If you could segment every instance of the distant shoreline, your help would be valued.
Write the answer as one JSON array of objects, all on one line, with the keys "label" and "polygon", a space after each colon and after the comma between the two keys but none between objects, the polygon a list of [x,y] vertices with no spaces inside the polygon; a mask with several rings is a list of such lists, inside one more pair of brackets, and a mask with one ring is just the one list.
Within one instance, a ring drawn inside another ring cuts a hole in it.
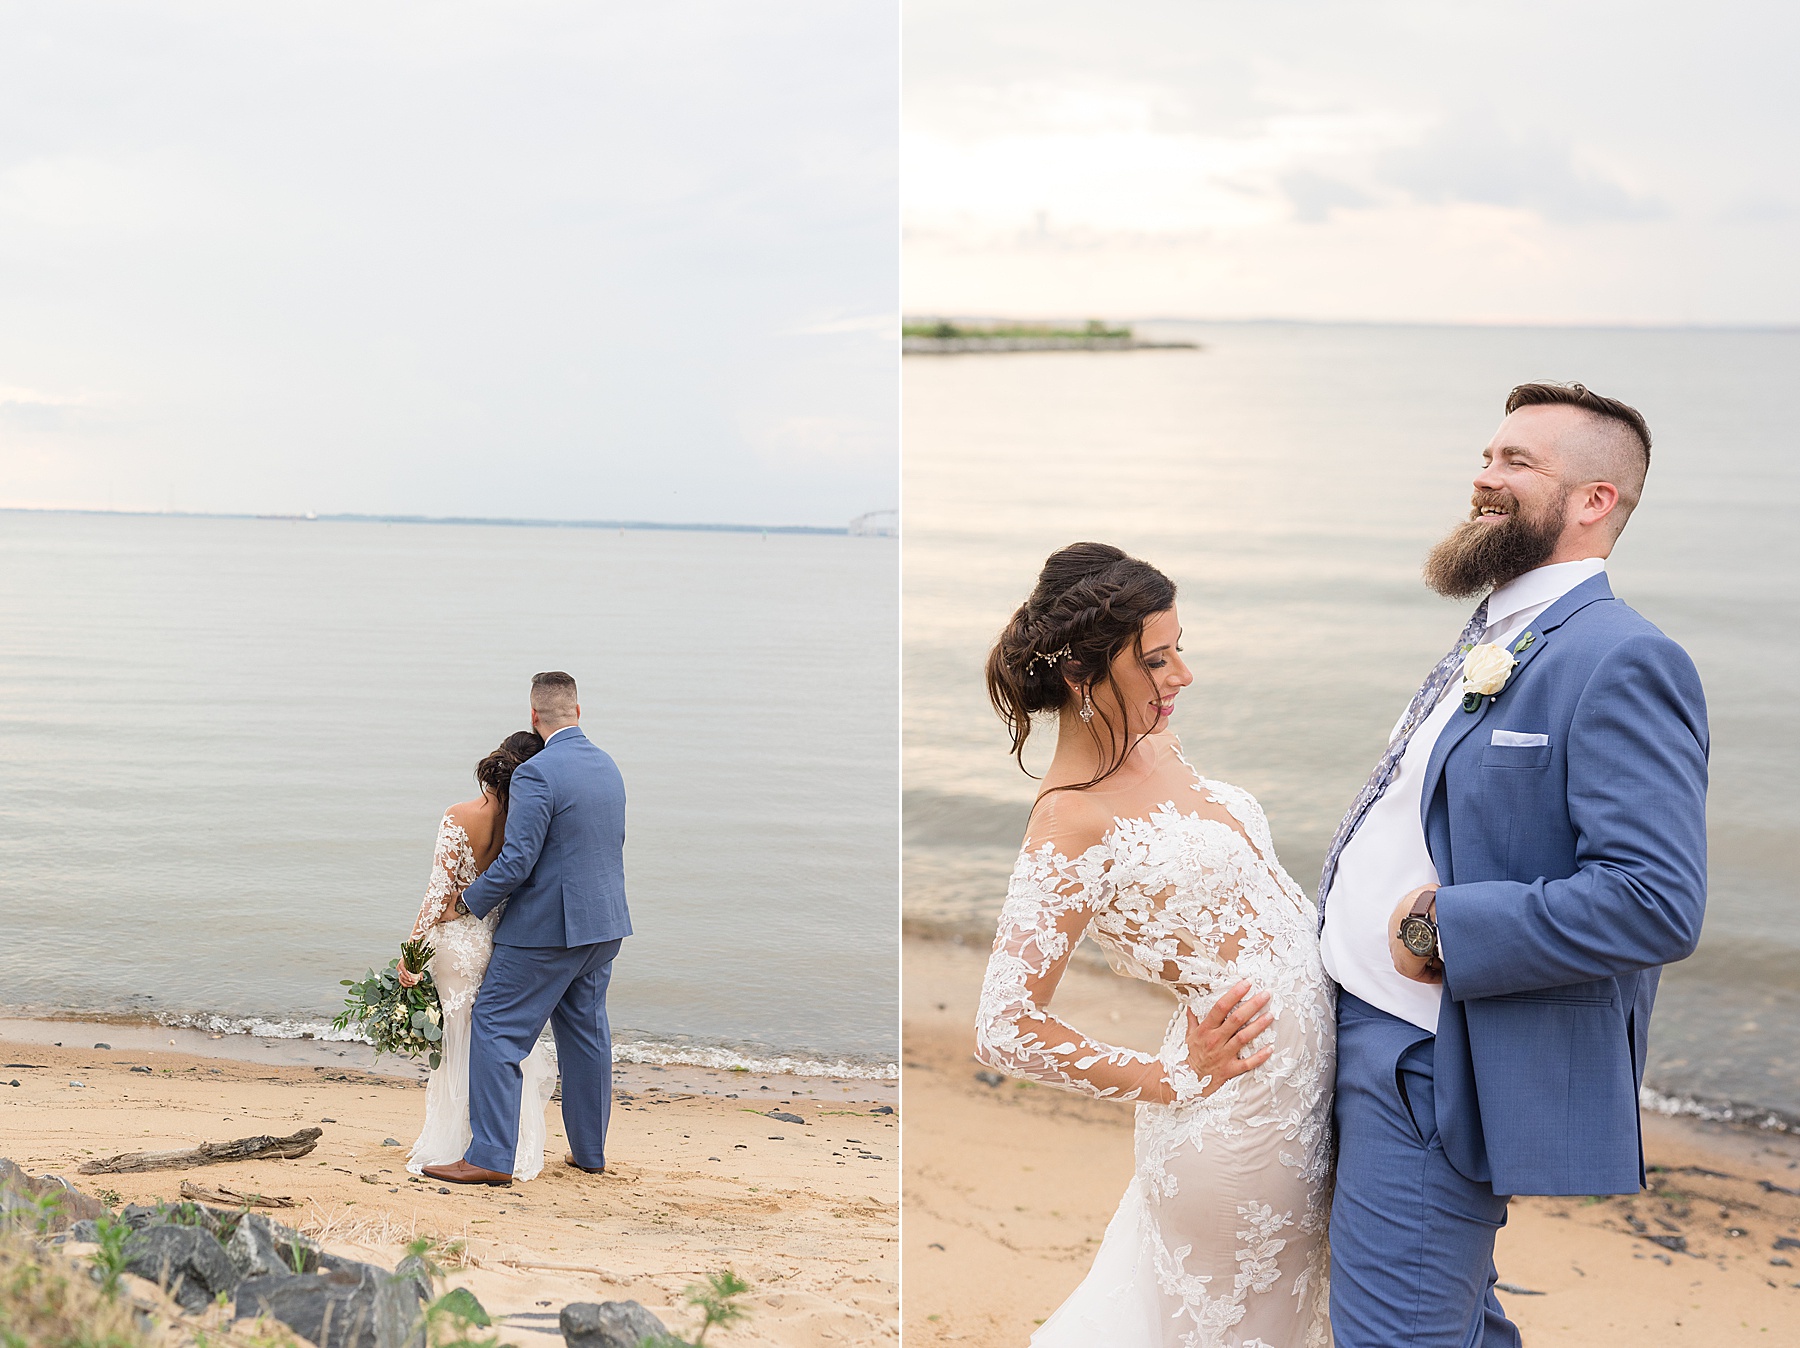
[{"label": "distant shoreline", "polygon": [[496,517],[365,514],[354,513],[304,514],[137,510],[115,510],[91,508],[0,506],[0,514],[68,515],[319,523],[365,523],[579,529],[855,537],[896,537],[892,532],[860,532],[850,527],[615,520],[568,520]]},{"label": "distant shoreline", "polygon": [[902,321],[902,355],[938,355],[1065,351],[1129,351],[1151,349],[1201,350],[1200,344],[1192,341],[1140,339],[1130,325],[1114,326],[1094,318],[1077,327],[1035,322],[1009,321],[980,324],[941,319],[914,318]]},{"label": "distant shoreline", "polygon": [[1156,341],[1127,337],[985,337],[977,336],[945,338],[906,336],[902,343],[903,355],[938,355],[1070,351],[1201,350],[1200,344],[1186,341]]}]

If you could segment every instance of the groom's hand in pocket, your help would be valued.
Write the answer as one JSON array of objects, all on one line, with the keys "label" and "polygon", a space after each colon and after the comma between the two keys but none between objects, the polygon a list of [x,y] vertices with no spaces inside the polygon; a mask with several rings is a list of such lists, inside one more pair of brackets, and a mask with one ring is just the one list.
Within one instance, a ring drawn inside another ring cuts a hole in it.
[{"label": "groom's hand in pocket", "polygon": [[1272,995],[1266,991],[1251,995],[1252,984],[1245,979],[1221,996],[1204,1018],[1197,1019],[1189,1012],[1188,1043],[1188,1066],[1206,1083],[1200,1094],[1207,1097],[1229,1080],[1261,1066],[1271,1055],[1272,1047],[1245,1054],[1255,1039],[1273,1024],[1273,1016],[1261,1013]]}]

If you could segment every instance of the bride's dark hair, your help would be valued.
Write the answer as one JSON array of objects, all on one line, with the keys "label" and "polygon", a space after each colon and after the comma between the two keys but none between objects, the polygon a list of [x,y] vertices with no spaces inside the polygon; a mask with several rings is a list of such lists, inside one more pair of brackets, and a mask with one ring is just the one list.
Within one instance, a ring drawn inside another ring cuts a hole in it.
[{"label": "bride's dark hair", "polygon": [[1091,788],[1120,769],[1132,747],[1125,724],[1114,725],[1112,708],[1123,708],[1124,698],[1112,673],[1112,662],[1129,646],[1142,664],[1142,631],[1147,620],[1174,607],[1177,588],[1160,570],[1110,545],[1082,541],[1058,550],[1047,559],[1031,593],[1000,634],[987,660],[986,679],[990,700],[1010,731],[1013,755],[1024,771],[1023,755],[1035,714],[1057,712],[1103,680],[1114,697],[1093,703],[1094,717],[1087,725],[1105,766],[1094,778],[1068,789]]},{"label": "bride's dark hair", "polygon": [[503,740],[500,746],[479,761],[474,772],[475,779],[486,793],[495,795],[503,817],[509,806],[511,777],[517,766],[536,754],[544,747],[544,740],[532,730],[513,732]]}]

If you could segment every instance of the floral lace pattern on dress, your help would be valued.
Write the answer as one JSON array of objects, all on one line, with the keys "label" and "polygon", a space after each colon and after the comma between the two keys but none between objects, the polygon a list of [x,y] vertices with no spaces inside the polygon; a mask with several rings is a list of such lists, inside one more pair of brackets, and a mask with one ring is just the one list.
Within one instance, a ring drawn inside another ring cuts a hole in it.
[{"label": "floral lace pattern on dress", "polygon": [[[441,822],[433,862],[431,877],[413,931],[413,938],[429,937],[436,952],[431,964],[446,1017],[471,1004],[492,953],[492,934],[506,905],[502,904],[481,919],[471,915],[444,921],[444,917],[479,874],[468,833],[447,813]],[[439,976],[440,962],[448,962],[461,977],[450,981]]]},{"label": "floral lace pattern on dress", "polygon": [[[1103,1265],[1154,1269],[1158,1342],[1190,1348],[1322,1348],[1331,1341],[1326,1305],[1331,1093],[1335,1056],[1334,997],[1318,955],[1314,906],[1276,861],[1266,816],[1249,794],[1188,769],[1192,789],[1230,818],[1185,810],[1173,799],[1136,818],[1117,818],[1098,844],[1082,847],[1080,837],[1028,838],[1011,878],[983,988],[977,1023],[977,1057],[1013,1075],[1101,1098],[1137,1101],[1136,1180],[1147,1206],[1145,1259]],[[1158,1055],[1099,1042],[1064,1022],[1043,1004],[1082,937],[1094,940],[1116,972],[1161,985],[1179,1002]],[[1273,1050],[1268,1062],[1203,1094],[1207,1085],[1187,1062],[1187,1028],[1225,992],[1245,978],[1270,995],[1274,1024],[1256,1043]],[[1033,1343],[1077,1343],[1085,1331],[1084,1305],[1122,1294],[1084,1284]]]}]

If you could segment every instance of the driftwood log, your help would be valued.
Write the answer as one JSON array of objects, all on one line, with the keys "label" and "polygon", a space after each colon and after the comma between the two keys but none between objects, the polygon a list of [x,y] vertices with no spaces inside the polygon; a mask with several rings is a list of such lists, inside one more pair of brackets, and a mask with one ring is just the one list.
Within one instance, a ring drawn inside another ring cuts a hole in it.
[{"label": "driftwood log", "polygon": [[180,1195],[185,1199],[230,1208],[262,1207],[271,1208],[294,1208],[298,1204],[290,1197],[280,1197],[242,1192],[224,1186],[210,1187],[183,1180],[180,1185]]},{"label": "driftwood log", "polygon": [[238,1161],[300,1158],[312,1152],[322,1135],[322,1128],[311,1127],[282,1138],[262,1135],[221,1143],[204,1142],[192,1149],[175,1151],[128,1153],[90,1161],[79,1167],[82,1174],[116,1174],[168,1169],[184,1169],[196,1166]]}]

